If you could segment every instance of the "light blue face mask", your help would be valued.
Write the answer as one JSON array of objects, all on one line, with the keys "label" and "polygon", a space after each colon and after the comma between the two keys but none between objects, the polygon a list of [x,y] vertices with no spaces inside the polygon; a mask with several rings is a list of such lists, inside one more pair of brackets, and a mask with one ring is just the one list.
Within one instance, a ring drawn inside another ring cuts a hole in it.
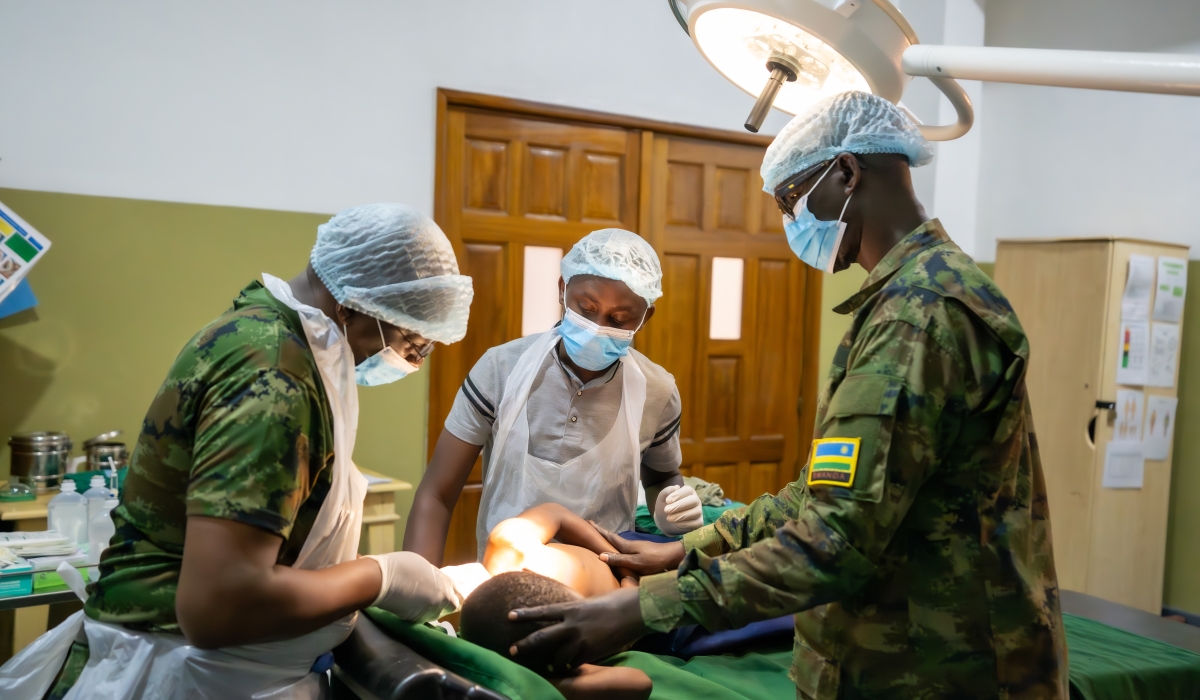
[{"label": "light blue face mask", "polygon": [[567,354],[572,361],[580,367],[593,371],[603,370],[628,353],[636,331],[624,330],[596,324],[567,307],[564,302],[565,313],[562,322],[558,328]]},{"label": "light blue face mask", "polygon": [[355,367],[355,379],[357,384],[363,386],[376,386],[395,382],[419,370],[419,367],[408,362],[389,346],[383,335],[381,324],[377,318],[377,324],[384,346],[381,351],[367,358]]},{"label": "light blue face mask", "polygon": [[793,210],[794,221],[784,216],[784,227],[789,245],[795,254],[805,263],[817,269],[832,273],[838,251],[847,226],[842,220],[850,199],[848,196],[837,221],[825,221],[817,219],[807,207],[808,198],[836,163],[831,163],[814,185],[796,204]]}]

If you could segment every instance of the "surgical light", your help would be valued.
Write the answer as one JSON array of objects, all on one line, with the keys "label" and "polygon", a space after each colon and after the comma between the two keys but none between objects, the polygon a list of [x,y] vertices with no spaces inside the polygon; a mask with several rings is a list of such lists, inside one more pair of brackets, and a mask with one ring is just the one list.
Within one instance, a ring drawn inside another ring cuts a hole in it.
[{"label": "surgical light", "polygon": [[824,97],[850,90],[870,91],[896,104],[913,75],[927,77],[944,93],[956,111],[957,123],[941,126],[921,125],[922,132],[929,140],[951,140],[968,132],[974,117],[969,98],[955,79],[961,79],[1200,96],[1200,56],[1188,55],[921,45],[915,31],[896,7],[887,0],[667,0],[673,13],[703,56],[730,81],[757,99],[744,127],[756,133],[772,106],[793,115]]}]

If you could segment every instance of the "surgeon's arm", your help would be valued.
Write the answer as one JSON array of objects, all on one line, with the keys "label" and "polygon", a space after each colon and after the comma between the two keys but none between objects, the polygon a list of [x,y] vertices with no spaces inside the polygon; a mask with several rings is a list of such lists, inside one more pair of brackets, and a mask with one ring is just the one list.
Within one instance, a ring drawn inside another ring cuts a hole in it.
[{"label": "surgeon's arm", "polygon": [[373,603],[382,585],[381,567],[373,560],[364,558],[318,570],[301,569],[277,564],[282,537],[256,527],[231,520],[192,515],[187,522],[182,568],[176,594],[176,616],[190,644],[207,649],[295,637],[325,626]]},{"label": "surgeon's arm", "polygon": [[452,513],[482,447],[465,442],[444,428],[435,447],[434,453],[417,490],[406,528],[403,549],[418,553],[437,567],[442,564],[446,540]]},{"label": "surgeon's arm", "polygon": [[831,399],[821,436],[861,438],[861,450],[853,483],[847,487],[808,485],[796,518],[776,528],[772,536],[725,556],[713,557],[697,549],[688,551],[678,571],[642,578],[640,593],[641,616],[650,628],[663,631],[692,620],[714,630],[793,613],[842,598],[868,580],[882,554],[958,428],[963,412],[961,358],[949,355],[911,324],[893,321],[862,329],[848,375]]}]

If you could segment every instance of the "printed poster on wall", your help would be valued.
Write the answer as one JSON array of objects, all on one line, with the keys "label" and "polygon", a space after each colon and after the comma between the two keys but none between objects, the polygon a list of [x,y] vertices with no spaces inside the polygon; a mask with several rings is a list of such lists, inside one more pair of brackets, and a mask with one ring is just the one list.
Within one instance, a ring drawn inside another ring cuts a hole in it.
[{"label": "printed poster on wall", "polygon": [[1171,323],[1152,323],[1151,330],[1150,353],[1147,386],[1172,388],[1175,384],[1176,360],[1179,348],[1179,326]]},{"label": "printed poster on wall", "polygon": [[1122,297],[1122,311],[1121,318],[1125,321],[1149,321],[1151,297],[1154,291],[1155,260],[1153,256],[1139,255],[1131,255],[1129,263],[1127,281]]},{"label": "printed poster on wall", "polygon": [[1153,320],[1180,323],[1182,315],[1187,283],[1187,260],[1181,258],[1159,257],[1158,262],[1158,277],[1155,296],[1153,315]]},{"label": "printed poster on wall", "polygon": [[1142,442],[1143,393],[1139,390],[1119,389],[1117,393],[1116,404],[1116,418],[1114,422],[1112,441],[1117,442]]},{"label": "printed poster on wall", "polygon": [[1145,459],[1158,460],[1165,460],[1169,455],[1173,437],[1176,410],[1178,402],[1177,398],[1151,395],[1147,400],[1145,412],[1146,414],[1143,443],[1143,451]]},{"label": "printed poster on wall", "polygon": [[1106,448],[1104,470],[1102,480],[1102,487],[1113,489],[1139,489],[1143,487],[1144,467],[1144,458],[1141,444],[1135,443],[1109,442]]},{"label": "printed poster on wall", "polygon": [[0,202],[0,302],[15,290],[34,265],[39,262],[51,245],[49,241],[4,204]]},{"label": "printed poster on wall", "polygon": [[1116,383],[1125,385],[1144,386],[1148,380],[1149,330],[1149,323],[1145,321],[1122,321],[1118,341]]}]

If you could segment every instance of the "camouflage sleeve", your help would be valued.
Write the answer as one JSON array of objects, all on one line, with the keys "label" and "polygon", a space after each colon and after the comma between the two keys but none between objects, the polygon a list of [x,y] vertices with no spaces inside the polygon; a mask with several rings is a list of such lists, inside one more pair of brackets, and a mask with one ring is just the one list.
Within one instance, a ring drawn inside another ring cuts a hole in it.
[{"label": "camouflage sleeve", "polygon": [[787,485],[777,495],[764,494],[751,503],[741,508],[727,510],[712,524],[685,534],[682,539],[685,550],[697,550],[710,556],[716,556],[741,549],[774,535],[776,529],[798,516],[804,493],[802,486],[798,481]]},{"label": "camouflage sleeve", "polygon": [[308,433],[311,421],[320,415],[317,397],[297,379],[277,368],[237,370],[209,387],[201,404],[193,452],[193,459],[186,499],[187,515],[199,515],[239,521],[288,538],[300,504],[307,498],[310,486]]},{"label": "camouflage sleeve", "polygon": [[785,492],[804,492],[801,497],[762,497],[745,511],[731,515],[729,529],[747,545],[753,533],[772,534],[720,557],[698,549],[689,550],[678,571],[642,578],[640,597],[643,618],[653,630],[667,630],[692,620],[714,630],[793,613],[833,601],[857,589],[869,578],[882,554],[961,422],[961,360],[938,345],[921,329],[904,321],[889,321],[862,329],[856,340],[846,376],[832,396],[818,433],[824,438],[839,437],[862,439],[855,474],[847,487],[793,483]]}]

